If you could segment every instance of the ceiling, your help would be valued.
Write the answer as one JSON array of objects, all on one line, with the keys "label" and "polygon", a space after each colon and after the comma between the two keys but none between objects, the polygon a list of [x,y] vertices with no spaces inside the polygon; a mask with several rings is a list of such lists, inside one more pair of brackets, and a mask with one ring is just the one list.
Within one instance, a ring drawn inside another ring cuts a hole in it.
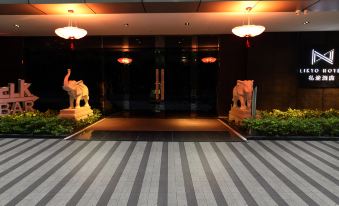
[{"label": "ceiling", "polygon": [[[254,24],[264,25],[267,32],[313,31],[339,31],[339,0],[310,0],[256,1],[210,1],[191,0],[179,1],[159,0],[155,1],[127,0],[123,1],[111,0],[88,0],[84,3],[80,0],[73,0],[76,4],[67,3],[56,4],[49,0],[43,0],[50,3],[41,4],[39,0],[30,0],[30,4],[23,0],[0,0],[0,36],[53,36],[55,28],[67,26],[69,17],[66,10],[73,9],[75,13],[72,17],[78,26],[88,30],[88,35],[176,35],[209,34],[224,34],[231,33],[232,28],[244,23],[244,12],[246,7],[252,6],[251,18]],[[301,10],[300,14],[296,16],[296,10]]]}]

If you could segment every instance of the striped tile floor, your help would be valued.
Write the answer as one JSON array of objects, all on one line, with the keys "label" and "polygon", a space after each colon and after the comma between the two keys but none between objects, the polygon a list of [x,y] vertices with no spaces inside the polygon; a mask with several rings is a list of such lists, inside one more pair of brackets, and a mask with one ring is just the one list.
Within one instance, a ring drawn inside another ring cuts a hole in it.
[{"label": "striped tile floor", "polygon": [[244,206],[251,205],[291,205],[295,206],[310,205],[339,205],[339,142],[330,141],[326,142],[305,141],[276,141],[224,142],[136,142],[92,141],[25,139],[0,139],[0,205],[82,205],[158,205],[162,206],[171,205],[186,205],[190,206],[201,205],[218,205],[222,206],[231,205]]}]

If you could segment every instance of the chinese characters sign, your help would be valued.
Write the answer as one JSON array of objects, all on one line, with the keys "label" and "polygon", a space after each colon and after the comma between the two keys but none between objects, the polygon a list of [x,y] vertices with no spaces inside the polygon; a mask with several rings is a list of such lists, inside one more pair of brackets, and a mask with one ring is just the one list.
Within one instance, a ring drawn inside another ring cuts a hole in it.
[{"label": "chinese characters sign", "polygon": [[24,112],[25,111],[34,111],[33,107],[34,103],[38,98],[39,97],[34,96],[29,90],[30,85],[29,83],[25,83],[25,81],[19,79],[18,82],[18,89],[16,92],[15,88],[15,84],[10,82],[8,87],[1,87],[0,90],[0,115],[5,115]]},{"label": "chinese characters sign", "polygon": [[339,49],[330,48],[332,49],[307,49],[308,52],[305,52],[303,60],[300,67],[297,72],[300,85],[304,87],[318,87],[322,88],[331,87],[339,87],[339,53],[336,54],[336,50],[339,52]]}]

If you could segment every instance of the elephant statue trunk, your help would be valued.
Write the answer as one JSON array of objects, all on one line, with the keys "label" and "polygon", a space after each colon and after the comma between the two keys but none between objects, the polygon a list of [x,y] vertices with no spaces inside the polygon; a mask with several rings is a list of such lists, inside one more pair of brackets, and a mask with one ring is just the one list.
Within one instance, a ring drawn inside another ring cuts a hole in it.
[{"label": "elephant statue trunk", "polygon": [[63,89],[67,91],[71,89],[67,86],[70,84],[68,84],[70,73],[71,75],[71,69],[68,69],[67,72],[66,77],[65,75],[64,80]]},{"label": "elephant statue trunk", "polygon": [[[83,100],[84,100],[85,104],[84,106],[86,107],[90,107],[89,102],[88,104],[89,98],[89,92],[88,87],[84,84],[82,80],[78,81],[73,80],[69,80],[69,78],[71,73],[71,69],[68,69],[67,73],[64,78],[64,80],[63,89],[68,92],[69,98],[69,108],[72,109],[76,108],[74,109],[80,108],[80,101]],[[75,102],[75,108],[74,105],[74,100]]]}]

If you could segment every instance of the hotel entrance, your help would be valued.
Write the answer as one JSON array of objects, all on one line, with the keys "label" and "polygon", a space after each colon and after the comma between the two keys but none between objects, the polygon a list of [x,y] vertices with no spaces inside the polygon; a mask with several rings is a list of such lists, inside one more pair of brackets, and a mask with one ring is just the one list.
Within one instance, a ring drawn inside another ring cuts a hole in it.
[{"label": "hotel entrance", "polygon": [[[217,86],[220,64],[218,44],[218,37],[201,37],[187,36],[183,37],[173,36],[160,37],[148,36],[146,37],[111,37],[86,39],[77,41],[74,49],[70,49],[66,42],[57,38],[37,38],[33,37],[25,39],[25,46],[23,50],[22,73],[28,81],[34,82],[31,88],[40,98],[35,107],[43,111],[49,109],[58,110],[67,107],[67,96],[61,88],[63,79],[69,67],[72,71],[71,80],[83,80],[90,90],[90,103],[93,108],[98,108],[106,115],[117,115],[128,114],[132,116],[157,117],[188,117],[192,116],[217,117]],[[202,59],[206,57],[213,57],[217,61],[204,63]],[[131,62],[125,62],[127,58]],[[44,79],[40,77],[44,74]]]}]

